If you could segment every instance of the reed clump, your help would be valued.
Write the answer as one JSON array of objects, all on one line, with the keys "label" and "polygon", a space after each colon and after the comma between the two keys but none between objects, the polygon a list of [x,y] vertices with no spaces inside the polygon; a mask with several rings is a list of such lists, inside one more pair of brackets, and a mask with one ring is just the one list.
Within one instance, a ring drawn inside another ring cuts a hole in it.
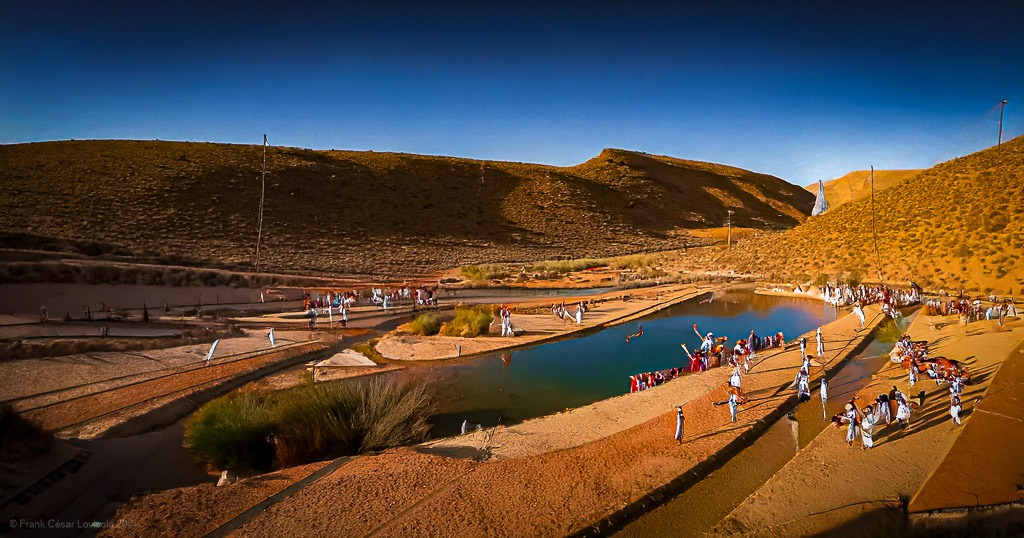
[{"label": "reed clump", "polygon": [[215,400],[202,407],[186,424],[186,445],[192,448],[201,459],[218,468],[247,468],[266,470],[348,455],[364,453],[426,440],[430,427],[428,421],[433,405],[430,394],[420,385],[402,385],[391,379],[377,377],[337,383],[308,385],[270,394],[239,393]]}]

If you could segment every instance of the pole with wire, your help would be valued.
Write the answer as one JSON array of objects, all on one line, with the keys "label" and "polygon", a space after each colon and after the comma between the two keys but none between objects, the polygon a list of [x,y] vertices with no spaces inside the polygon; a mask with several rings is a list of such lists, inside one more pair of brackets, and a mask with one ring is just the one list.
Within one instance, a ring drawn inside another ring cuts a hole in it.
[{"label": "pole with wire", "polygon": [[1004,99],[1000,101],[1000,112],[998,138],[997,145],[1001,144],[1002,129],[1003,123],[1003,110],[1008,101]]},{"label": "pole with wire", "polygon": [[871,165],[870,170],[871,194],[871,216],[873,240],[876,257],[876,264],[879,283],[882,279],[882,266],[880,260],[880,256],[878,248],[875,211],[874,190],[874,174],[873,165]]},{"label": "pole with wire", "polygon": [[728,249],[731,250],[731,235],[732,237],[731,230],[731,219],[734,212],[733,210],[727,210],[728,218],[727,224],[728,226],[728,232],[727,239]]},{"label": "pole with wire", "polygon": [[268,142],[266,133],[263,136],[263,157],[261,177],[261,191],[258,218],[258,235],[256,248],[255,265],[255,271],[258,275],[260,268],[260,253],[262,234],[262,229],[264,209],[265,191],[266,161],[266,151]]}]

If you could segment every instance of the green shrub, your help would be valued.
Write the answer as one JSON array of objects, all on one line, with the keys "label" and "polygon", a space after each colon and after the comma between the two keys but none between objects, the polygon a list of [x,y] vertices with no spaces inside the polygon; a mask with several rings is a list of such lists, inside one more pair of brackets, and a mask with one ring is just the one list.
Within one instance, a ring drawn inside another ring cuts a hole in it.
[{"label": "green shrub", "polygon": [[218,468],[230,468],[242,465],[258,469],[269,469],[273,460],[281,467],[371,451],[422,441],[428,436],[430,426],[427,421],[434,408],[429,394],[421,385],[402,385],[389,378],[376,377],[342,382],[306,385],[268,395],[237,394],[211,401],[193,415],[186,423],[186,444],[204,459]]},{"label": "green shrub", "polygon": [[474,337],[487,334],[489,326],[493,321],[494,317],[493,314],[487,306],[456,306],[454,319],[442,325],[440,329],[441,334],[446,336],[469,337]]},{"label": "green shrub", "polygon": [[261,470],[270,470],[273,459],[273,446],[267,442],[267,437],[272,431],[270,416],[270,405],[266,398],[248,393],[237,393],[210,401],[188,419],[185,426],[185,444],[213,466],[223,469],[233,469],[242,465]]},{"label": "green shrub", "polygon": [[440,323],[435,316],[428,314],[421,314],[414,319],[410,324],[410,331],[414,334],[424,336],[429,336],[436,335],[440,329]]}]

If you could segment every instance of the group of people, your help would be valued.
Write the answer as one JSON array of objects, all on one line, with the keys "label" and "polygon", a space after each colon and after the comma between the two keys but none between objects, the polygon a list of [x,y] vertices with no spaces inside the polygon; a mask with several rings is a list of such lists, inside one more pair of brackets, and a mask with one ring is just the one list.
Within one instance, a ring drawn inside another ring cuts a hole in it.
[{"label": "group of people", "polygon": [[671,368],[671,369],[642,373],[629,376],[630,384],[630,393],[639,392],[664,383],[673,379],[685,371],[680,368]]},{"label": "group of people", "polygon": [[[783,333],[779,332],[772,336],[758,337],[754,331],[750,331],[750,338],[738,340],[735,346],[730,350],[727,346],[728,336],[716,337],[712,331],[702,335],[695,323],[691,328],[701,340],[701,345],[692,353],[685,343],[681,345],[687,358],[682,366],[660,371],[643,373],[630,376],[630,392],[635,392],[661,384],[685,373],[704,371],[727,364],[733,368],[729,383],[730,391],[736,392],[736,405],[746,401],[740,386],[740,376],[748,371],[750,366],[749,359],[753,357],[757,351],[777,347],[783,347],[785,343]],[[637,332],[626,337],[626,343],[643,335],[642,325]],[[819,330],[819,349],[824,350],[820,343],[820,327]]]},{"label": "group of people", "polygon": [[333,292],[329,292],[312,297],[308,292],[304,294],[304,308],[306,311],[306,316],[309,320],[309,330],[315,330],[317,321],[319,315],[327,315],[333,320],[333,313],[336,308],[341,320],[342,327],[347,326],[349,311],[352,305],[358,301],[358,294],[354,291],[342,292],[344,293]]},{"label": "group of people", "polygon": [[575,311],[571,312],[567,309],[564,300],[559,304],[552,304],[551,309],[552,313],[558,317],[563,321],[570,320],[575,321],[578,325],[582,325],[582,316],[589,308],[587,302],[581,300],[576,304]]},{"label": "group of people", "polygon": [[890,354],[891,362],[900,363],[908,372],[908,381],[911,388],[915,386],[920,373],[924,371],[938,386],[945,382],[961,386],[972,379],[972,374],[960,361],[940,356],[929,356],[928,341],[911,341],[909,335],[903,335],[897,342]]},{"label": "group of people", "polygon": [[863,306],[876,303],[886,304],[890,307],[908,306],[920,303],[922,290],[917,284],[912,283],[909,290],[894,288],[882,284],[871,286],[861,285],[857,286],[828,283],[822,289],[822,293],[826,301],[836,306],[853,304],[858,303]]},{"label": "group of people", "polygon": [[[838,427],[847,426],[847,442],[851,447],[859,433],[863,449],[873,448],[873,435],[876,424],[895,425],[908,428],[913,411],[924,404],[925,391],[920,391],[916,396],[908,398],[895,384],[889,392],[879,394],[872,403],[858,408],[855,397],[848,402],[843,412],[834,416],[832,422]],[[950,401],[949,414],[954,425],[960,425],[962,407],[961,398],[966,381],[970,379],[969,372],[957,361],[939,357],[928,357],[928,341],[913,341],[909,335],[903,335],[897,341],[891,354],[894,362],[901,362],[908,371],[908,385],[912,389],[916,386],[919,372],[926,371],[937,385],[948,382]]]},{"label": "group of people", "polygon": [[989,297],[987,304],[979,299],[971,300],[970,296],[962,296],[946,300],[940,299],[928,300],[925,305],[925,314],[931,316],[959,315],[968,323],[984,320],[996,320],[1000,321],[1008,317],[1017,317],[1018,313],[1013,298],[1005,298],[1001,300],[997,297]]},{"label": "group of people", "polygon": [[499,311],[501,326],[501,336],[503,337],[507,336],[511,337],[515,336],[511,321],[511,309],[502,304]]},{"label": "group of people", "polygon": [[[914,409],[923,404],[924,390],[916,398],[908,399],[894,384],[889,392],[879,394],[872,403],[858,408],[856,396],[848,401],[843,412],[833,416],[832,423],[841,428],[845,423],[847,429],[846,442],[852,447],[857,437],[861,437],[862,449],[869,449],[873,447],[873,435],[877,424],[889,425],[895,423],[901,427],[909,427],[910,419]],[[956,423],[959,424],[958,409]]]},{"label": "group of people", "polygon": [[411,302],[415,305],[436,305],[437,301],[433,288],[425,286],[414,288],[406,286],[393,290],[386,290],[382,288],[372,288],[366,294],[357,290],[317,292],[303,292],[303,309],[309,319],[309,329],[315,329],[318,316],[333,316],[334,312],[340,315],[342,326],[346,326],[349,312],[353,306],[360,304],[376,305],[383,309],[385,313],[397,303],[406,302]]}]

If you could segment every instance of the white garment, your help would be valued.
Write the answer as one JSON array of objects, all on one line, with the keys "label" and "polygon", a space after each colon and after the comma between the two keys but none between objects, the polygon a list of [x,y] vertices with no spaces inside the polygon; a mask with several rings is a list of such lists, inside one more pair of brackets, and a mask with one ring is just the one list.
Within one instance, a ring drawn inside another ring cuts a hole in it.
[{"label": "white garment", "polygon": [[910,418],[911,414],[911,410],[909,406],[904,402],[900,402],[899,404],[896,418],[902,421],[906,421]]},{"label": "white garment", "polygon": [[856,436],[857,428],[856,411],[852,409],[847,411],[843,418],[848,424],[847,442],[852,444]]},{"label": "white garment", "polygon": [[861,307],[855,306],[853,309],[853,311],[860,321],[861,327],[865,326],[865,315]]},{"label": "white garment", "polygon": [[873,427],[877,420],[874,414],[866,414],[864,418],[861,421],[861,433],[863,445],[867,448],[871,448],[873,445]]}]

